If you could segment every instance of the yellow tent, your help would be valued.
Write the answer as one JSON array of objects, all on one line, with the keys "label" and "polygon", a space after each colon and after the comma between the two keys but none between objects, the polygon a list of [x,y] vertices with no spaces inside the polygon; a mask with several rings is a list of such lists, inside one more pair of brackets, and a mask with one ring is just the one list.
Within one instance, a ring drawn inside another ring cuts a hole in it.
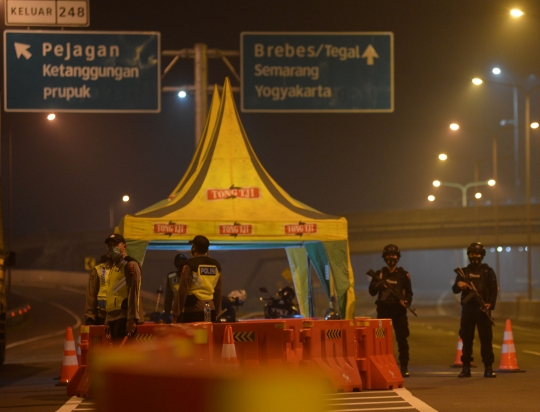
[{"label": "yellow tent", "polygon": [[306,316],[312,314],[310,295],[310,267],[313,266],[328,296],[336,294],[342,318],[352,318],[354,310],[354,280],[349,256],[346,218],[324,214],[290,197],[272,178],[262,166],[250,144],[239,117],[228,78],[226,79],[221,100],[216,89],[203,134],[189,168],[169,197],[133,215],[125,215],[118,228],[126,239],[130,255],[142,262],[146,250],[176,250],[189,248],[188,243],[196,234],[207,236],[213,250],[282,248],[286,249],[301,313]]}]

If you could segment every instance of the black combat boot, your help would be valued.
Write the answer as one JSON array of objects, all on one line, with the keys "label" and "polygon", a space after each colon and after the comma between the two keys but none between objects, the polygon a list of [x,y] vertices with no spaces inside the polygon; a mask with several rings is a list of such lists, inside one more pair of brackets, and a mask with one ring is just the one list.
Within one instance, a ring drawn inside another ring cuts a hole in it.
[{"label": "black combat boot", "polygon": [[408,365],[403,363],[401,363],[400,366],[400,370],[402,377],[407,378],[411,375],[409,373],[408,370]]},{"label": "black combat boot", "polygon": [[463,368],[461,372],[458,376],[460,378],[471,377],[470,363],[463,363]]},{"label": "black combat boot", "polygon": [[492,369],[492,365],[490,364],[485,364],[485,368],[484,377],[487,378],[496,378],[496,374]]}]

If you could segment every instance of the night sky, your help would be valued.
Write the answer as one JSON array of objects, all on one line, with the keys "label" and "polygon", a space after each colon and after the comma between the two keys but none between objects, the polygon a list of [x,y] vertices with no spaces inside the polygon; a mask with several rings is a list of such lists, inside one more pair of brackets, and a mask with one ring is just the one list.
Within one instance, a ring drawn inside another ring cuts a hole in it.
[{"label": "night sky", "polygon": [[[499,121],[513,117],[511,88],[472,85],[470,80],[476,76],[518,84],[527,89],[539,84],[540,66],[540,1],[459,0],[205,1],[178,0],[140,1],[90,1],[90,27],[76,30],[139,31],[160,31],[162,51],[192,48],[195,43],[206,43],[210,49],[239,50],[241,31],[340,32],[364,32],[371,31],[394,32],[394,59],[395,109],[393,113],[307,114],[240,113],[241,119],[255,152],[272,177],[293,197],[321,211],[332,214],[369,211],[460,206],[460,192],[449,188],[434,189],[431,184],[434,179],[465,184],[474,180],[474,163],[478,162],[479,180],[492,178],[491,137],[477,128],[499,133],[499,190],[502,204],[524,203],[523,126],[520,131],[519,158],[520,187],[515,185],[512,128],[500,130]],[[8,135],[12,133],[12,200],[13,236],[44,232],[68,232],[106,229],[109,225],[109,208],[113,204],[116,224],[123,213],[134,213],[168,196],[183,175],[194,152],[194,110],[192,98],[180,99],[173,93],[163,93],[160,114],[86,114],[58,113],[55,122],[45,120],[46,113],[2,113],[2,175],[5,216],[8,210]],[[193,59],[184,59],[164,78],[163,86],[177,86],[193,84]],[[540,132],[532,131],[532,202],[540,200],[540,168],[535,160],[540,152]],[[209,83],[222,84],[228,74],[234,87],[239,85],[220,59],[209,60]],[[532,94],[531,119],[540,121],[540,89]],[[517,5],[527,13],[520,19],[510,18],[509,10]],[[447,128],[452,121],[465,125],[457,134]],[[518,113],[523,124],[524,95],[520,92]],[[451,159],[442,165],[436,157],[442,151]],[[490,188],[483,190],[485,203],[491,200]],[[495,78],[490,69],[500,67],[503,73]],[[128,193],[132,201],[123,205],[120,198]],[[427,201],[428,193],[438,196],[434,204]],[[230,59],[239,73],[239,58]],[[162,58],[162,68],[171,60]]]}]

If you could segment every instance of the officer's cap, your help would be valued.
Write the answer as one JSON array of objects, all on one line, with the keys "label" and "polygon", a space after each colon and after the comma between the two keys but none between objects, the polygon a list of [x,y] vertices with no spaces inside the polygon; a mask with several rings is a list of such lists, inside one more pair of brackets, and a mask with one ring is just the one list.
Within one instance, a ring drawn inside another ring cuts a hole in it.
[{"label": "officer's cap", "polygon": [[208,250],[210,244],[208,239],[204,236],[200,235],[196,235],[189,243],[195,245],[196,249],[200,252],[205,254]]},{"label": "officer's cap", "polygon": [[119,234],[115,233],[113,234],[112,234],[106,238],[104,243],[108,244],[109,242],[117,244],[122,243],[124,243],[125,245],[126,242],[123,236]]}]

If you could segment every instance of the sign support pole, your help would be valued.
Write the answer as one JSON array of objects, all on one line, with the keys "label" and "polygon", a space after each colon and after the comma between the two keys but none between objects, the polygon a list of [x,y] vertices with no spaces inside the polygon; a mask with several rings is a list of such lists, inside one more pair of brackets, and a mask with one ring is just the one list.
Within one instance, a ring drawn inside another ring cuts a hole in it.
[{"label": "sign support pole", "polygon": [[197,145],[201,137],[206,119],[207,115],[208,98],[207,97],[208,74],[207,44],[197,43],[194,48],[195,52],[194,65],[195,89],[195,145]]},{"label": "sign support pole", "polygon": [[[239,80],[239,77],[227,57],[238,57],[240,52],[236,50],[226,50],[208,49],[206,44],[199,43],[194,45],[194,49],[170,50],[166,50],[162,51],[162,56],[173,57],[173,59],[165,69],[162,75],[162,80],[178,60],[180,58],[194,58],[194,85],[170,86],[162,86],[162,92],[172,92],[176,93],[183,91],[194,95],[195,117],[195,145],[197,145],[201,137],[206,119],[208,108],[208,95],[213,93],[213,87],[208,87],[208,58],[221,58],[235,77]],[[232,87],[233,92],[239,92],[239,87]]]}]

